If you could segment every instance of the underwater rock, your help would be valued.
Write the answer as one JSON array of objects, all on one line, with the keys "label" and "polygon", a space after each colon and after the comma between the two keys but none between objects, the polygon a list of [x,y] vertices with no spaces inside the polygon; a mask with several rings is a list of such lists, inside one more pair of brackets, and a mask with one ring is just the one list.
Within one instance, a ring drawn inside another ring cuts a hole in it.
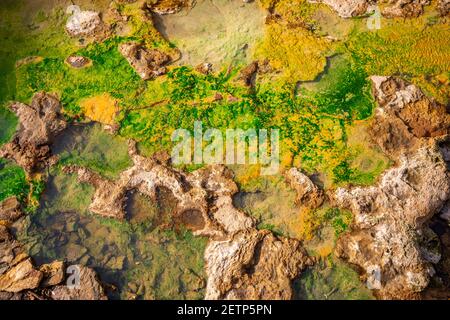
[{"label": "underwater rock", "polygon": [[77,6],[72,5],[68,7],[67,12],[72,14],[68,19],[65,27],[69,35],[76,37],[81,36],[87,36],[92,35],[102,28],[102,21],[99,13],[94,11],[83,11]]},{"label": "underwater rock", "polygon": [[297,193],[296,203],[307,207],[313,209],[320,207],[323,203],[325,199],[323,191],[317,186],[314,183],[310,178],[301,172],[296,168],[290,168],[285,174],[287,181],[290,185]]},{"label": "underwater rock", "polygon": [[240,73],[240,78],[247,87],[251,87],[254,86],[255,78],[259,68],[259,64],[258,61],[254,61],[246,67],[241,70]]},{"label": "underwater rock", "polygon": [[144,80],[152,79],[164,74],[168,72],[166,66],[171,60],[170,56],[161,51],[157,49],[146,49],[143,45],[133,42],[129,42],[127,43],[123,43],[119,45],[119,49],[120,53],[124,56],[140,77]]},{"label": "underwater rock", "polygon": [[67,125],[65,120],[61,113],[61,105],[59,101],[55,96],[44,93],[36,93],[33,98],[30,106],[22,103],[15,103],[10,106],[11,110],[18,116],[20,122],[18,129],[10,142],[4,145],[0,150],[0,157],[12,159],[28,173],[41,169],[52,163],[52,155],[50,147],[56,136],[65,129]]},{"label": "underwater rock", "polygon": [[5,201],[0,202],[0,221],[6,221],[7,223],[11,223],[15,221],[23,215],[22,211],[20,209],[20,204],[16,197],[10,197],[10,198],[3,200]]},{"label": "underwater rock", "polygon": [[0,275],[0,291],[12,292],[15,293],[28,289],[34,289],[38,287],[41,281],[43,276],[42,272],[35,269],[32,263],[30,258],[26,258],[28,259],[23,260],[15,265],[6,272]]},{"label": "underwater rock", "polygon": [[220,241],[211,241],[208,245],[205,252],[206,268],[208,276],[205,299],[258,300],[269,300],[292,299],[291,281],[300,274],[303,269],[313,264],[313,260],[309,258],[298,240],[276,237],[270,231],[264,230],[248,229],[237,233],[231,238]]},{"label": "underwater rock", "polygon": [[[399,164],[383,173],[377,186],[345,189],[341,188],[337,189],[334,195],[334,200],[338,206],[352,210],[355,218],[349,233],[343,235],[338,241],[336,248],[336,255],[360,267],[371,287],[380,299],[407,299],[420,297],[420,292],[426,288],[435,270],[429,261],[436,262],[439,256],[422,245],[433,242],[427,240],[426,223],[434,214],[438,213],[450,197],[450,176],[446,162],[439,146],[440,135],[444,136],[447,132],[450,121],[444,108],[431,101],[417,88],[398,79],[386,77],[372,77],[376,97],[379,104],[373,124],[377,133],[372,135],[375,142]],[[386,132],[383,137],[381,128],[385,128]]]},{"label": "underwater rock", "polygon": [[106,300],[107,298],[94,270],[90,268],[79,265],[74,266],[79,270],[78,279],[77,283],[73,287],[65,286],[56,286],[51,290],[50,297],[55,300]]}]

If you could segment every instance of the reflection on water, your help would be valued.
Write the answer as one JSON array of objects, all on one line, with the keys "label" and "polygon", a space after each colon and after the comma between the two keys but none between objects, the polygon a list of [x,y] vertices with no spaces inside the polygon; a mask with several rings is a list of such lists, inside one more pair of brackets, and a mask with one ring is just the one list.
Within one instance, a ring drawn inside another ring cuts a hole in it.
[{"label": "reflection on water", "polygon": [[[75,176],[64,175],[58,167],[51,170],[47,187],[42,197],[39,211],[23,220],[17,227],[17,237],[23,242],[37,263],[46,263],[55,259],[66,260],[68,264],[78,263],[92,267],[98,272],[102,281],[107,284],[108,295],[112,298],[133,299],[199,299],[203,297],[205,284],[203,257],[206,239],[195,237],[189,232],[181,229],[172,232],[170,219],[174,203],[167,193],[160,191],[155,201],[136,193],[130,193],[127,207],[128,221],[121,222],[95,216],[89,213],[88,207],[93,193],[92,187],[77,182]],[[73,162],[89,166],[94,170],[100,167],[110,175],[116,174],[111,168],[92,161],[92,159],[107,159],[114,154],[120,155],[121,150],[126,147],[126,141],[109,136],[108,146],[113,150],[92,143],[103,141],[97,137],[101,134],[91,125],[68,131],[58,146],[58,153]],[[85,158],[86,150],[94,153]]]}]

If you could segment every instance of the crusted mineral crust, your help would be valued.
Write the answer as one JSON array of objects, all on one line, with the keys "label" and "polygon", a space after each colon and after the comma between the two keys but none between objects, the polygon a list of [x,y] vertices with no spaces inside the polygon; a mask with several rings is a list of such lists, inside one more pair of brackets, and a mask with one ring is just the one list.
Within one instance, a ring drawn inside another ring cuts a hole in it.
[{"label": "crusted mineral crust", "polygon": [[51,163],[52,157],[50,146],[57,135],[66,128],[66,122],[61,113],[61,107],[60,103],[56,97],[52,95],[44,93],[38,93],[33,97],[31,105],[27,105],[22,103],[14,103],[10,108],[19,117],[19,127],[11,141],[3,146],[0,150],[0,157],[12,159],[23,168],[26,172],[30,173],[36,170],[44,167]]},{"label": "crusted mineral crust", "polygon": [[66,29],[69,35],[76,37],[83,36],[89,36],[94,34],[100,30],[104,26],[99,13],[94,11],[83,11],[77,6],[70,6],[67,10],[71,15],[68,19],[66,23]]},{"label": "crusted mineral crust", "polygon": [[309,0],[309,2],[314,3],[323,3],[327,5],[337,12],[340,17],[344,18],[349,18],[365,14],[368,8],[369,4],[374,1],[360,0]]},{"label": "crusted mineral crust", "polygon": [[341,237],[336,245],[336,255],[359,267],[370,285],[381,299],[401,299],[418,298],[421,291],[426,288],[434,271],[431,262],[436,263],[440,256],[433,253],[426,247],[422,246],[423,240],[431,231],[424,225],[435,213],[439,212],[450,197],[450,174],[440,144],[449,130],[450,119],[444,107],[427,98],[418,88],[403,81],[392,77],[372,77],[375,96],[379,104],[373,124],[373,138],[378,145],[397,162],[396,166],[386,171],[376,186],[363,188],[337,189],[334,195],[334,200],[338,206],[350,209],[355,217],[351,232]]},{"label": "crusted mineral crust", "polygon": [[120,44],[119,49],[120,53],[124,56],[140,77],[144,80],[152,79],[164,74],[167,72],[166,66],[171,60],[170,56],[159,50],[155,49],[147,49],[142,45],[138,43],[134,42],[129,42]]},{"label": "crusted mineral crust", "polygon": [[134,164],[131,168],[121,173],[118,179],[113,181],[104,178],[85,168],[73,166],[63,168],[66,173],[77,173],[79,182],[91,183],[96,188],[89,210],[99,215],[122,219],[126,217],[125,210],[126,196],[130,191],[135,190],[154,199],[159,188],[170,190],[176,200],[176,208],[173,214],[178,221],[182,221],[196,235],[209,237],[210,241],[205,252],[206,269],[208,276],[206,299],[287,299],[292,297],[291,280],[298,276],[305,267],[313,263],[301,246],[298,240],[279,238],[266,231],[258,231],[255,227],[255,221],[233,206],[232,196],[239,191],[230,172],[226,167],[220,165],[204,168],[191,173],[187,173],[173,169],[164,157],[145,158],[137,153],[134,142],[130,142],[129,152]]}]

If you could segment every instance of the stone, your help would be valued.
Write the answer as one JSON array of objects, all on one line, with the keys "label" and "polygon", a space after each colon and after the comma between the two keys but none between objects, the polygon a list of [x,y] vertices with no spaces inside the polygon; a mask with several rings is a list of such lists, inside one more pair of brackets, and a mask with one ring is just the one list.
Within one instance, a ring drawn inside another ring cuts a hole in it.
[{"label": "stone", "polygon": [[81,56],[69,56],[66,60],[67,64],[76,69],[80,69],[85,67],[89,65],[91,62],[91,60],[85,57]]},{"label": "stone", "polygon": [[44,93],[36,93],[33,98],[30,106],[22,103],[13,103],[10,108],[19,117],[19,127],[11,141],[0,148],[0,157],[11,159],[23,168],[28,174],[48,166],[52,161],[52,155],[50,147],[56,136],[66,128],[67,124],[61,112],[61,105],[59,101],[55,96]]},{"label": "stone", "polygon": [[34,289],[38,287],[43,277],[43,273],[35,269],[32,263],[30,257],[20,262],[5,273],[0,276],[0,291],[12,292],[15,293],[28,289]]},{"label": "stone", "polygon": [[90,268],[79,265],[73,266],[76,271],[74,275],[77,279],[73,286],[62,285],[54,287],[51,291],[50,297],[55,300],[107,300],[104,290],[97,278],[97,276],[94,270]]},{"label": "stone", "polygon": [[354,215],[354,221],[349,232],[340,237],[336,246],[336,255],[359,267],[363,276],[373,288],[380,299],[407,299],[420,298],[420,294],[428,285],[435,271],[432,264],[440,261],[440,253],[432,243],[436,243],[435,235],[427,228],[426,223],[441,210],[450,197],[450,173],[440,143],[448,140],[447,136],[450,120],[446,108],[427,98],[420,89],[399,79],[391,77],[372,77],[375,96],[379,105],[372,125],[376,134],[371,134],[372,138],[397,164],[388,170],[381,176],[377,185],[370,187],[338,188],[333,199],[337,206],[351,210]]},{"label": "stone", "polygon": [[7,223],[11,223],[15,221],[23,215],[23,214],[20,208],[20,204],[16,197],[10,197],[0,203],[0,221],[6,221]]},{"label": "stone", "polygon": [[87,251],[88,250],[84,247],[74,243],[69,243],[66,247],[66,257],[68,261],[72,262],[76,261],[82,257]]},{"label": "stone", "polygon": [[166,66],[171,60],[170,56],[161,51],[157,49],[148,49],[144,46],[138,43],[134,42],[127,42],[119,45],[119,49],[120,53],[124,56],[140,77],[144,80],[153,79],[168,72]]},{"label": "stone", "polygon": [[350,18],[362,15],[366,13],[369,6],[370,1],[364,0],[308,0],[308,2],[313,3],[323,3],[327,5],[337,12],[338,15],[343,18]]},{"label": "stone", "polygon": [[44,274],[43,279],[41,284],[39,285],[42,287],[48,287],[57,285],[63,282],[65,276],[64,263],[61,261],[55,261],[53,262],[48,264],[40,265],[39,270]]},{"label": "stone", "polygon": [[70,6],[67,11],[72,14],[68,19],[65,27],[69,35],[76,37],[83,36],[87,36],[91,35],[97,31],[102,25],[102,21],[98,12],[90,11],[83,11],[77,6]]},{"label": "stone", "polygon": [[286,180],[290,185],[297,193],[296,203],[307,207],[313,209],[320,207],[323,203],[325,199],[323,191],[317,186],[314,183],[311,179],[296,168],[290,168],[285,174]]}]

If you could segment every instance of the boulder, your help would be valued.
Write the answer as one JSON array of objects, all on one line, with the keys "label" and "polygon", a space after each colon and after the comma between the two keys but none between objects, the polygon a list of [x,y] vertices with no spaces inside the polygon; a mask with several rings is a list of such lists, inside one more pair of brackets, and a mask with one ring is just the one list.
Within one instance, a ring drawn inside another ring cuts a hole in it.
[{"label": "boulder", "polygon": [[0,203],[0,221],[6,221],[7,223],[11,223],[15,221],[23,215],[23,214],[20,208],[20,204],[16,197],[10,197]]},{"label": "boulder", "polygon": [[307,207],[313,209],[320,207],[323,203],[325,199],[323,191],[317,186],[314,183],[311,179],[296,168],[291,168],[285,173],[286,179],[289,184],[297,193],[296,203]]}]

